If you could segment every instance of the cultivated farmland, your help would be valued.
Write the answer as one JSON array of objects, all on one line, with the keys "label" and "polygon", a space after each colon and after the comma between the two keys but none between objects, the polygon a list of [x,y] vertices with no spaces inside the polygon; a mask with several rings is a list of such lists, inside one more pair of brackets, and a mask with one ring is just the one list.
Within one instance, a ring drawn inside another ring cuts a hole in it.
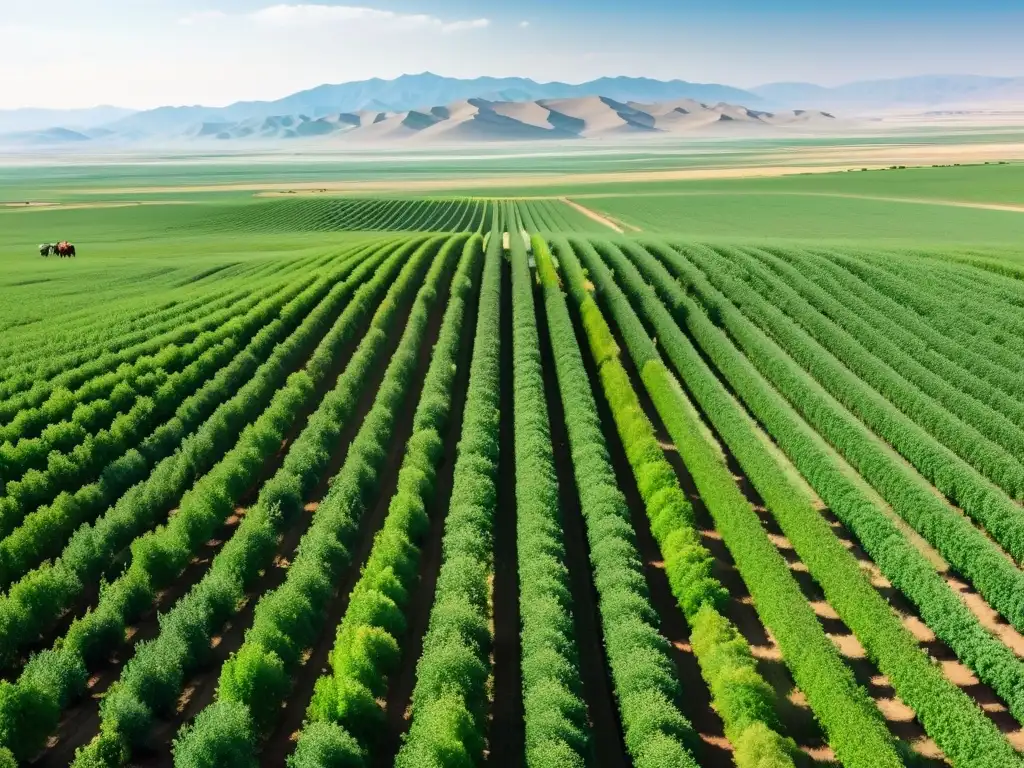
[{"label": "cultivated farmland", "polygon": [[[1024,764],[1024,290],[1019,262],[984,247],[945,250],[798,240],[682,236],[673,222],[688,204],[675,198],[344,198],[296,196],[101,214],[114,232],[99,259],[3,261],[0,282],[0,766],[379,766],[682,767],[797,768],[801,766],[1007,768]],[[85,220],[87,210],[0,214],[24,236]],[[140,256],[132,238],[148,226],[163,238]]]}]

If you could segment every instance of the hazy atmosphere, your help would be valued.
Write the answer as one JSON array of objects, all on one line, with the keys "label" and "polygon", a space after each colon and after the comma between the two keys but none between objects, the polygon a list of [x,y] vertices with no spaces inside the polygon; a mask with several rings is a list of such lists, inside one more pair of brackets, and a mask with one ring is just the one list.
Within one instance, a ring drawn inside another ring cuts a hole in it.
[{"label": "hazy atmosphere", "polygon": [[222,105],[236,100],[271,99],[326,82],[340,82],[429,70],[447,76],[509,75],[576,82],[607,75],[632,75],[752,87],[774,81],[800,80],[832,85],[854,80],[933,73],[1024,74],[1024,6],[1015,1],[927,2],[923,0],[814,3],[798,0],[767,4],[751,0],[728,0],[713,4],[652,0],[623,3],[610,0],[475,2],[468,0],[383,0],[366,4],[276,4],[268,0],[104,0],[98,4],[69,0],[5,1],[0,19],[0,108],[37,107],[73,108],[108,104],[139,109],[168,104]]}]

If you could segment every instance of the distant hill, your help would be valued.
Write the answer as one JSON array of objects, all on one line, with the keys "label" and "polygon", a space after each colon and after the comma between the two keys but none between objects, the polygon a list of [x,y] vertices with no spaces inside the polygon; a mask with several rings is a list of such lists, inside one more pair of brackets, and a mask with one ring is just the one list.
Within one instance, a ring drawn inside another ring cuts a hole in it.
[{"label": "distant hill", "polygon": [[63,110],[55,109],[38,109],[32,108],[9,110],[0,110],[0,133],[8,133],[44,130],[58,126],[79,131],[98,127],[133,114],[133,110],[109,106],[101,106],[88,109]]},{"label": "distant hill", "polygon": [[[764,111],[722,102],[710,104],[692,99],[679,99],[659,102],[619,101],[606,96],[581,97],[514,101],[472,98],[435,106],[402,111],[360,110],[313,117],[306,115],[278,115],[231,121],[208,119],[193,123],[173,136],[175,141],[227,143],[279,141],[337,142],[351,144],[475,142],[583,139],[619,136],[668,136],[682,134],[717,136],[769,135],[774,133],[815,132],[838,125],[832,114],[812,110]],[[132,132],[144,128],[137,121],[131,125]]]},{"label": "distant hill", "polygon": [[925,76],[856,82],[834,87],[825,87],[808,83],[794,82],[772,83],[750,89],[766,103],[782,105],[811,104],[819,108],[844,108],[848,110],[862,108],[884,108],[891,109],[963,104],[989,104],[1024,103],[1024,77],[989,77],[966,75],[929,75]]},{"label": "distant hill", "polygon": [[[580,130],[574,117],[550,106],[556,102],[601,99],[623,105],[657,105],[683,100],[705,105],[747,105],[751,110],[774,115],[757,123],[782,128],[779,115],[791,110],[833,111],[848,117],[872,110],[916,110],[963,106],[967,108],[1024,103],[1024,78],[940,75],[855,82],[831,88],[803,82],[771,83],[747,90],[725,85],[631,77],[606,77],[584,83],[539,82],[526,78],[448,78],[427,72],[395,78],[322,85],[271,101],[241,101],[224,107],[168,106],[137,112],[108,106],[85,110],[0,110],[0,145],[61,145],[85,140],[110,145],[128,143],[157,145],[185,140],[310,139],[350,134],[354,137],[384,136],[397,124],[395,135],[445,136],[458,123],[452,135],[475,134],[485,141],[512,134],[533,137],[584,137],[597,134],[592,126]],[[668,132],[669,118],[625,117],[615,130],[640,132],[648,122],[655,134]],[[690,117],[676,119],[680,130],[730,130]],[[438,110],[449,109],[458,104],[454,117],[438,118]],[[480,106],[486,103],[496,105],[525,104],[523,108]],[[807,117],[795,115],[789,126],[798,126]],[[515,125],[519,114],[533,116]],[[539,109],[548,115],[535,124]],[[62,134],[56,128],[64,129],[81,137]],[[719,122],[727,122],[731,116],[725,113]],[[474,109],[471,121],[463,117]],[[751,121],[740,116],[740,125]]]},{"label": "distant hill", "polygon": [[273,101],[240,102],[221,108],[197,106],[183,107],[163,107],[130,115],[107,126],[118,132],[138,132],[158,136],[174,135],[201,122],[233,122],[286,115],[303,115],[315,119],[335,114],[368,110],[398,112],[475,98],[497,101],[521,101],[601,95],[620,101],[658,101],[681,98],[690,98],[708,102],[729,101],[755,104],[761,100],[750,92],[722,85],[623,77],[605,78],[580,84],[541,83],[525,78],[494,78],[458,79],[423,73],[415,75],[404,75],[392,80],[375,79],[334,85],[323,85]]},{"label": "distant hill", "polygon": [[13,147],[41,147],[63,145],[89,142],[92,137],[83,133],[63,128],[50,128],[39,130],[16,132],[3,135],[0,139],[0,143]]}]

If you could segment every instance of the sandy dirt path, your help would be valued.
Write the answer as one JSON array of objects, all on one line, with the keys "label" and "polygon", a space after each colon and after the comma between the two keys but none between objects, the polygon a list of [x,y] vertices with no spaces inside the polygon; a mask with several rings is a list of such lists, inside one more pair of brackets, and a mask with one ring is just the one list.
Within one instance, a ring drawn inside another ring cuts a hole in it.
[{"label": "sandy dirt path", "polygon": [[567,198],[563,197],[558,199],[565,204],[569,206],[588,218],[594,221],[612,229],[620,234],[624,234],[624,229],[619,225],[605,216],[595,211]]}]

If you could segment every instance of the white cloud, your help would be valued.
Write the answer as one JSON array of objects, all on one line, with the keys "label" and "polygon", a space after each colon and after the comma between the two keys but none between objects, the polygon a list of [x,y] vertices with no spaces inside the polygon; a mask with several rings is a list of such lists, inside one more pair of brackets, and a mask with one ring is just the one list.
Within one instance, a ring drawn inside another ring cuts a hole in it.
[{"label": "white cloud", "polygon": [[530,26],[530,22],[525,20],[519,23],[519,27],[524,29],[529,27]]},{"label": "white cloud", "polygon": [[457,32],[466,30],[487,28],[490,24],[490,20],[485,18],[479,18],[477,19],[458,21],[447,23],[441,23],[441,31],[446,32]]},{"label": "white cloud", "polygon": [[[282,28],[288,27],[317,28],[333,24],[364,25],[387,31],[433,30],[444,33],[452,33],[485,28],[490,25],[490,19],[482,18],[448,21],[426,14],[407,14],[361,6],[334,5],[310,3],[306,4],[279,4],[270,6],[239,16],[229,17],[250,21],[265,27]],[[192,13],[179,20],[180,24],[189,26],[226,19],[229,15],[220,11],[212,10]]]},{"label": "white cloud", "polygon": [[198,11],[190,13],[178,20],[179,25],[190,26],[215,21],[226,18],[227,14],[218,10],[207,10],[203,11]]}]

